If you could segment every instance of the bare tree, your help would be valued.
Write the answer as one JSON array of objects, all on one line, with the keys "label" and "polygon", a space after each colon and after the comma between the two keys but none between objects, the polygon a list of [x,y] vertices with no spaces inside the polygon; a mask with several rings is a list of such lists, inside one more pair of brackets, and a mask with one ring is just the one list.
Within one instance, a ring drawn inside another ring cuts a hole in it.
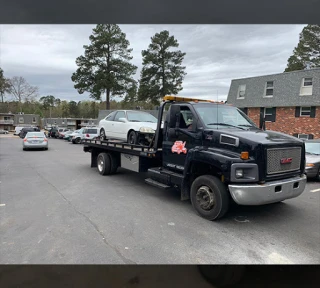
[{"label": "bare tree", "polygon": [[20,106],[20,112],[22,109],[22,102],[26,101],[30,101],[34,99],[38,96],[38,90],[39,90],[37,86],[32,86],[26,81],[24,77],[19,76],[14,76],[9,80],[10,88],[10,92],[16,101],[18,101]]}]

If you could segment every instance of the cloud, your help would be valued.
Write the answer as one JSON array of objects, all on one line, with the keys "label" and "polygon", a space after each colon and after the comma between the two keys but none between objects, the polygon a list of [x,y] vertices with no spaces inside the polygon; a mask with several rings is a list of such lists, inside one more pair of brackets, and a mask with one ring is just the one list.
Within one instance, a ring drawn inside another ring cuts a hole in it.
[{"label": "cloud", "polygon": [[[142,61],[141,50],[147,49],[154,34],[166,29],[177,39],[180,45],[179,49],[186,53],[183,64],[186,68],[187,75],[183,83],[184,88],[178,95],[196,97],[213,98],[226,99],[230,85],[232,79],[283,72],[286,66],[287,60],[299,40],[299,34],[305,25],[119,25],[129,40],[133,58],[132,63],[139,67],[134,79],[139,79]],[[47,95],[51,94],[61,99],[78,101],[88,99],[88,94],[79,95],[73,87],[71,76],[76,69],[75,59],[84,52],[83,45],[89,44],[89,37],[95,25],[0,25],[0,65],[4,71],[6,77],[19,76],[25,77],[30,84],[39,86],[41,95]]]}]

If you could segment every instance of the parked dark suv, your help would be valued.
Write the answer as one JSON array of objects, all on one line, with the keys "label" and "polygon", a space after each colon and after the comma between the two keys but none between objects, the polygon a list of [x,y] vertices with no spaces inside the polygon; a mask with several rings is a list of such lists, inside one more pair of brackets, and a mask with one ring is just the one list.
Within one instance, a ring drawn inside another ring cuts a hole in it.
[{"label": "parked dark suv", "polygon": [[57,138],[58,134],[58,129],[56,128],[51,128],[48,133],[48,137],[55,138]]},{"label": "parked dark suv", "polygon": [[40,129],[37,127],[26,127],[24,128],[20,131],[19,136],[21,138],[25,138],[26,134],[29,132],[40,132]]}]

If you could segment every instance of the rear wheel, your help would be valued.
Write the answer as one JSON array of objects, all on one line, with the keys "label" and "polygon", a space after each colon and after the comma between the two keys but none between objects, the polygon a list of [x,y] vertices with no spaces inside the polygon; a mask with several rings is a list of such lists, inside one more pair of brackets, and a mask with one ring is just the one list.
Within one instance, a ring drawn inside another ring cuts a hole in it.
[{"label": "rear wheel", "polygon": [[111,162],[110,155],[106,153],[100,153],[97,158],[97,166],[98,170],[101,175],[109,175],[111,171]]},{"label": "rear wheel", "polygon": [[75,139],[75,143],[78,144],[82,143],[81,142],[81,138],[79,137]]},{"label": "rear wheel", "polygon": [[105,131],[103,128],[100,130],[100,141],[102,141],[106,140],[106,136]]},{"label": "rear wheel", "polygon": [[138,142],[138,137],[136,132],[132,130],[133,131],[129,131],[131,132],[129,133],[127,142],[130,144],[137,144]]},{"label": "rear wheel", "polygon": [[229,198],[227,190],[225,186],[217,177],[210,175],[202,175],[195,179],[191,186],[191,194],[190,196],[192,204],[195,210],[204,218],[211,220],[216,220],[224,216],[228,210],[229,206]]}]

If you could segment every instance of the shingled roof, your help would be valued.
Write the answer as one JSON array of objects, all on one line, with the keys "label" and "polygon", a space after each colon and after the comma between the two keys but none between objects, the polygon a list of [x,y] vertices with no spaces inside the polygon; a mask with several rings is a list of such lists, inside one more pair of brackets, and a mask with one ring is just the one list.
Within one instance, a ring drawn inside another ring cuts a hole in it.
[{"label": "shingled roof", "polygon": [[[228,103],[240,108],[249,107],[277,107],[300,106],[320,106],[320,67],[308,70],[302,70],[269,75],[232,80],[227,100]],[[304,96],[300,96],[300,89],[302,84],[303,78],[312,78],[313,86],[312,91],[312,95]],[[274,88],[273,97],[265,97],[266,81],[274,81]],[[246,85],[244,98],[242,99],[237,98],[240,85]]]}]

